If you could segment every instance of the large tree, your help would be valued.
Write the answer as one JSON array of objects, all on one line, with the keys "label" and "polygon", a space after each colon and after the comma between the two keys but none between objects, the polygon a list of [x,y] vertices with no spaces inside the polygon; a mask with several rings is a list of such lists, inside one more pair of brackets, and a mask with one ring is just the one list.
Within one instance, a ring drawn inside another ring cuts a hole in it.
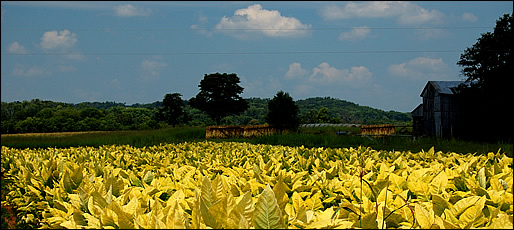
[{"label": "large tree", "polygon": [[206,74],[199,84],[200,92],[194,97],[189,100],[189,104],[193,107],[201,110],[205,112],[219,125],[221,121],[221,119],[229,115],[236,115],[244,111],[249,107],[248,102],[239,96],[245,88],[239,86],[240,80],[238,76],[234,73],[230,74],[224,73],[214,73],[212,74]]},{"label": "large tree", "polygon": [[184,103],[181,98],[182,95],[179,93],[173,93],[171,94],[166,94],[164,98],[162,103],[163,107],[159,110],[160,116],[169,124],[175,126],[183,122],[187,119],[186,113],[184,109]]},{"label": "large tree", "polygon": [[464,103],[467,110],[468,123],[470,127],[470,133],[479,133],[483,137],[494,140],[502,139],[505,140],[512,140],[512,131],[513,125],[511,113],[511,106],[514,102],[512,95],[514,78],[513,47],[513,34],[512,27],[513,19],[512,15],[506,14],[497,21],[493,32],[483,33],[473,46],[465,50],[457,64],[464,68],[460,71],[466,78],[467,84],[463,84],[459,89],[459,93]]},{"label": "large tree", "polygon": [[299,109],[293,99],[287,92],[279,91],[274,97],[274,98],[269,101],[268,106],[268,113],[266,117],[266,122],[271,126],[276,128],[281,131],[286,129],[295,130],[299,127],[299,119],[298,115]]}]

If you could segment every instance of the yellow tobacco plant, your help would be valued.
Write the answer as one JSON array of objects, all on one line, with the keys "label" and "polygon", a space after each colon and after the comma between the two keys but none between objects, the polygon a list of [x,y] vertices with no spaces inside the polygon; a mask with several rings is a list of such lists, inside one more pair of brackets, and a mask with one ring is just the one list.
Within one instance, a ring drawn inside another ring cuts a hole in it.
[{"label": "yellow tobacco plant", "polygon": [[15,149],[2,146],[2,173],[13,182],[8,184],[7,202],[17,208],[25,222],[38,224],[42,228],[208,228],[455,228],[513,228],[513,182],[512,159],[499,152],[485,155],[445,153],[432,149],[422,152],[377,151],[370,148],[311,148],[278,146],[228,142],[218,143],[205,141],[137,148],[126,145],[115,146],[32,149]]}]

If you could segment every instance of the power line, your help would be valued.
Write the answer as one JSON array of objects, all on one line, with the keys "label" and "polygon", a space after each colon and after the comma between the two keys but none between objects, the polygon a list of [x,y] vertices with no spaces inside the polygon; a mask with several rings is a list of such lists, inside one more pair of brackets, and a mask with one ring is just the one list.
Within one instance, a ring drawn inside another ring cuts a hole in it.
[{"label": "power line", "polygon": [[463,52],[463,50],[373,50],[369,51],[281,51],[259,52],[122,52],[102,52],[94,53],[96,52],[86,53],[37,53],[15,54],[2,53],[1,55],[6,56],[126,56],[149,55],[278,55],[301,54],[368,54],[403,53],[448,53]]},{"label": "power line", "polygon": [[[27,53],[23,54],[7,53],[2,53],[1,56],[127,56],[150,55],[281,55],[304,54],[377,54],[400,53],[461,53],[465,50],[372,50],[366,51],[360,50],[362,51],[278,51],[256,52],[100,52],[78,53]],[[504,53],[508,50],[484,50],[482,52]]]},{"label": "power line", "polygon": [[[96,52],[86,53],[30,53],[22,54],[2,53],[1,56],[128,56],[151,55],[290,55],[294,54],[298,55],[303,54],[378,54],[401,53],[461,53],[465,50],[362,50],[358,51],[281,51],[259,52],[122,52],[102,52],[94,53]],[[503,53],[508,51],[502,50],[484,50],[484,52],[488,52]]]},{"label": "power line", "polygon": [[107,32],[116,31],[206,31],[204,30],[213,31],[335,31],[339,30],[362,29],[385,30],[452,30],[475,29],[490,29],[490,27],[480,26],[474,26],[468,27],[463,26],[459,27],[346,27],[324,28],[293,28],[289,29],[285,28],[213,28],[209,29],[205,28],[79,28],[77,29],[59,28],[2,28],[1,31],[43,31],[62,30],[85,31],[103,31]]}]

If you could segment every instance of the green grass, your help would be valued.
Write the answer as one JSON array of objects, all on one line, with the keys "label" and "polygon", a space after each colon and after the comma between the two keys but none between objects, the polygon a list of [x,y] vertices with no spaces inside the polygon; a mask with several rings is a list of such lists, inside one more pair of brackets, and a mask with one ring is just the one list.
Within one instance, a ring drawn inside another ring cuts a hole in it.
[{"label": "green grass", "polygon": [[178,127],[176,128],[170,128],[155,130],[129,131],[116,131],[92,132],[66,133],[62,135],[56,135],[52,134],[44,135],[37,134],[11,135],[2,135],[1,144],[4,146],[16,148],[40,148],[55,147],[60,148],[86,146],[98,147],[104,145],[129,145],[138,147],[158,145],[161,143],[178,143],[188,141],[196,141],[205,139],[205,128],[201,127]]},{"label": "green grass", "polygon": [[[335,148],[366,146],[377,150],[418,152],[422,150],[426,151],[435,145],[435,151],[465,153],[477,153],[482,154],[490,152],[498,152],[499,149],[512,158],[513,148],[512,143],[496,143],[474,142],[451,139],[430,138],[426,137],[413,139],[409,136],[393,136],[374,138],[355,135],[360,133],[360,127],[325,127],[321,128],[302,128],[295,132],[287,132],[283,134],[278,134],[253,138],[240,138],[208,139],[216,142],[227,141],[246,142],[254,144],[264,144],[294,146]],[[177,127],[156,130],[128,131],[86,132],[57,134],[33,134],[11,135],[2,135],[1,145],[16,148],[42,148],[53,147],[62,148],[84,146],[98,147],[104,145],[129,145],[138,147],[158,145],[162,143],[173,143],[205,141],[205,127]],[[337,131],[346,131],[348,135],[336,135]]]}]

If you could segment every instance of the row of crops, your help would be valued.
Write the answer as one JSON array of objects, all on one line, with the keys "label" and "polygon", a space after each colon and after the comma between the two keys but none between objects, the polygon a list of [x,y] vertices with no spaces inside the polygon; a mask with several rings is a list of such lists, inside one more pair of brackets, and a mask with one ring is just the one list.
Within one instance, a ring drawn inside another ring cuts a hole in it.
[{"label": "row of crops", "polygon": [[512,159],[500,152],[480,155],[437,152],[433,149],[416,153],[393,151],[378,151],[365,147],[336,149],[291,147],[228,142],[219,143],[206,141],[138,148],[126,145],[116,146],[35,149],[14,149],[2,146],[1,170],[9,181],[6,202],[17,208],[24,221],[42,228],[272,228],[513,228],[513,180]]}]

